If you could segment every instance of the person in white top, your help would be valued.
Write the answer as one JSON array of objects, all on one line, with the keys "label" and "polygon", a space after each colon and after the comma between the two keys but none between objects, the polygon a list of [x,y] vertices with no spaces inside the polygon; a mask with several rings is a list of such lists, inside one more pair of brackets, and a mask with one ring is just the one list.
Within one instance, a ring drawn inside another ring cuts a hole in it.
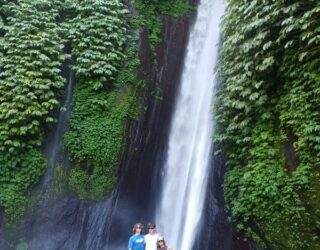
[{"label": "person in white top", "polygon": [[157,250],[157,244],[158,240],[161,236],[156,232],[156,225],[153,223],[148,223],[147,228],[148,226],[148,232],[150,232],[146,235],[145,236],[145,250]]}]

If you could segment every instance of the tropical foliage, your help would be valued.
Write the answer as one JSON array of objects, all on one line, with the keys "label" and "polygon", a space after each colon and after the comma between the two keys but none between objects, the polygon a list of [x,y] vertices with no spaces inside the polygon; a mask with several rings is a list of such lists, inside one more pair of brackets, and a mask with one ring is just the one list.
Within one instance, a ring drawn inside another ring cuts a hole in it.
[{"label": "tropical foliage", "polygon": [[124,46],[129,39],[128,32],[128,12],[127,7],[122,4],[117,0],[102,1],[96,0],[78,1],[74,0],[66,7],[71,16],[69,20],[66,20],[66,28],[68,31],[68,37],[71,42],[72,52],[76,59],[76,62],[73,66],[78,79],[85,79],[92,82],[96,89],[107,85],[112,86],[114,82],[116,74],[124,57]]},{"label": "tropical foliage", "polygon": [[[66,136],[66,145],[73,158],[75,167],[70,174],[70,185],[82,199],[101,199],[112,189],[116,181],[116,175],[119,158],[124,143],[126,123],[128,119],[136,118],[139,113],[139,104],[138,95],[139,89],[145,84],[135,77],[140,64],[136,47],[137,37],[129,33],[136,28],[144,27],[150,32],[152,27],[158,27],[149,34],[151,44],[155,47],[157,43],[161,25],[159,16],[160,12],[156,6],[163,6],[165,2],[151,2],[147,4],[140,1],[135,1],[135,6],[140,11],[139,16],[131,19],[131,25],[129,25],[128,12],[125,6],[118,1],[107,1],[91,0],[89,1],[71,1],[75,4],[68,4],[69,7],[66,24],[72,49],[72,53],[76,61],[73,66],[78,80],[75,92],[70,132]],[[182,1],[177,2],[182,6]]]},{"label": "tropical foliage", "polygon": [[[70,183],[73,190],[77,192],[81,198],[94,199],[101,199],[111,190],[116,180],[116,169],[123,142],[126,121],[137,107],[137,101],[135,94],[134,85],[137,81],[134,76],[134,71],[139,65],[134,47],[136,43],[132,42],[132,47],[125,52],[125,48],[130,45],[133,38],[129,35],[128,14],[127,7],[117,1],[107,1],[91,0],[89,1],[73,1],[73,5],[68,5],[70,14],[65,23],[72,49],[72,54],[76,60],[72,69],[76,72],[77,86],[75,90],[70,132],[66,136],[66,145],[73,158],[75,167],[70,174]],[[121,73],[121,66],[123,61],[127,61]],[[126,73],[125,78],[121,75]]]},{"label": "tropical foliage", "polygon": [[63,50],[65,42],[61,38],[62,30],[56,20],[58,13],[59,1],[26,1],[15,2],[5,1],[0,10],[1,17],[0,32],[2,36],[0,46],[0,150],[0,205],[14,219],[21,215],[24,205],[24,194],[39,178],[45,166],[45,161],[39,149],[42,142],[44,127],[55,121],[50,112],[59,104],[55,93],[64,85],[64,79],[60,75],[60,66],[66,58]]},{"label": "tropical foliage", "polygon": [[65,0],[20,0],[14,1],[0,0],[0,152],[0,207],[4,209],[10,221],[18,219],[22,215],[26,201],[25,195],[32,185],[38,181],[47,165],[41,151],[45,130],[55,122],[54,114],[58,107],[66,81],[61,71],[68,63],[76,76],[70,132],[65,135],[66,147],[71,156],[74,168],[70,171],[69,180],[70,187],[82,198],[100,199],[110,191],[116,180],[116,169],[123,144],[127,119],[137,118],[139,111],[138,90],[144,86],[144,82],[136,79],[136,72],[140,64],[136,48],[137,39],[131,31],[142,26],[147,30],[154,52],[160,36],[162,14],[177,16],[182,14],[189,8],[184,0],[146,1],[138,0],[133,3],[140,12],[139,16],[131,19],[133,26],[129,25],[129,14],[126,6],[118,0]]},{"label": "tropical foliage", "polygon": [[320,3],[316,1],[240,1],[228,0],[226,13],[223,22],[223,41],[218,69],[222,82],[218,95],[218,101],[215,107],[215,114],[218,125],[216,139],[227,158],[228,172],[225,178],[224,191],[230,218],[236,224],[239,231],[245,232],[247,237],[252,237],[262,246],[277,249],[320,249],[319,231],[320,227],[320,178],[320,75],[319,71],[320,63]]}]

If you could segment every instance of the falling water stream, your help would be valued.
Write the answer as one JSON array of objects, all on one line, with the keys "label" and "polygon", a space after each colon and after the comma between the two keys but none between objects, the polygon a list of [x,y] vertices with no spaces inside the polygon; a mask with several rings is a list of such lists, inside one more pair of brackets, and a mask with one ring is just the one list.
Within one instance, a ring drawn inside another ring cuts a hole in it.
[{"label": "falling water stream", "polygon": [[69,128],[69,122],[71,111],[72,97],[73,87],[75,79],[74,71],[70,70],[68,78],[68,82],[66,90],[66,98],[64,104],[59,113],[58,122],[53,134],[49,136],[48,141],[45,148],[45,152],[47,156],[48,160],[48,165],[40,186],[44,190],[47,192],[51,192],[51,184],[54,174],[54,169],[57,164],[61,164],[66,169],[69,162],[64,156],[66,155],[62,152],[64,147],[63,148],[64,142],[63,137],[66,132]]},{"label": "falling water stream", "polygon": [[220,32],[219,26],[221,17],[224,12],[224,0],[200,0],[197,17],[193,28],[190,34],[181,82],[180,90],[178,95],[170,132],[167,159],[164,167],[162,193],[156,217],[159,232],[163,234],[175,250],[187,250],[192,249],[200,220],[206,193],[208,169],[211,162],[211,155],[212,137],[214,122],[210,111],[212,102],[214,98],[214,91],[216,83],[214,75],[214,67],[217,60],[219,36]]},{"label": "falling water stream", "polygon": [[[211,147],[212,141],[211,137],[214,124],[210,110],[214,94],[215,83],[213,71],[218,52],[219,30],[219,23],[224,10],[223,0],[200,0],[197,17],[190,33],[180,87],[172,120],[167,154],[163,172],[161,196],[157,207],[156,222],[159,232],[163,234],[174,250],[189,250],[193,248],[206,194],[208,169],[211,163],[210,155],[212,151]],[[51,202],[54,171],[55,166],[60,165],[67,169],[68,161],[67,155],[63,148],[63,135],[68,130],[71,108],[73,87],[75,81],[74,72],[70,71],[66,93],[64,107],[59,114],[57,127],[49,136],[44,150],[48,159],[48,168],[39,186],[39,190],[45,190],[45,201],[37,211],[37,215],[28,219],[21,230],[18,241],[26,242],[34,250],[42,249],[46,250],[57,249],[106,249],[110,250],[124,249],[127,242],[125,238],[111,235],[111,231],[122,232],[128,229],[119,228],[118,224],[123,225],[126,219],[121,212],[128,210],[121,208],[122,204],[126,205],[121,196],[116,193],[109,199],[100,203],[80,202],[72,195],[68,195],[57,202]],[[119,189],[118,193],[123,195],[124,199],[128,196],[127,188]],[[130,207],[130,211],[134,211],[134,207]],[[134,188],[131,193],[135,194]]]}]

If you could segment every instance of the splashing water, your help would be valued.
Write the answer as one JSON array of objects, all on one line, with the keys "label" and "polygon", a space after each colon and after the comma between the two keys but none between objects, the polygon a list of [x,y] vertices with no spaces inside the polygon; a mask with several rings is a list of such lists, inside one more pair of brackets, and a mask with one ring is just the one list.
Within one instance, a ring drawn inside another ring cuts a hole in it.
[{"label": "splashing water", "polygon": [[205,198],[207,183],[207,175],[210,162],[213,126],[212,116],[210,111],[216,83],[213,70],[217,59],[220,30],[219,26],[221,17],[224,12],[224,0],[201,0],[198,9],[198,14],[193,28],[190,34],[182,77],[181,87],[178,97],[172,121],[166,162],[164,167],[162,192],[156,219],[159,231],[164,235],[167,241],[176,250],[187,250],[192,249],[201,215]]}]

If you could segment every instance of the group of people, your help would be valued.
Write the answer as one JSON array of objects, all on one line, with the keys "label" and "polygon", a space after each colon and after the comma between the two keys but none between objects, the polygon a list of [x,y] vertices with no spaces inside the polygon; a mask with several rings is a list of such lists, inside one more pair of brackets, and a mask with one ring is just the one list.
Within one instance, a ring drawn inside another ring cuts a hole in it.
[{"label": "group of people", "polygon": [[148,229],[148,234],[144,235],[142,234],[143,230],[143,225],[140,223],[136,223],[133,228],[133,235],[129,238],[128,249],[131,250],[172,250],[172,248],[168,247],[165,242],[164,238],[159,234],[156,231],[156,225],[153,223],[148,223],[147,227]]}]

